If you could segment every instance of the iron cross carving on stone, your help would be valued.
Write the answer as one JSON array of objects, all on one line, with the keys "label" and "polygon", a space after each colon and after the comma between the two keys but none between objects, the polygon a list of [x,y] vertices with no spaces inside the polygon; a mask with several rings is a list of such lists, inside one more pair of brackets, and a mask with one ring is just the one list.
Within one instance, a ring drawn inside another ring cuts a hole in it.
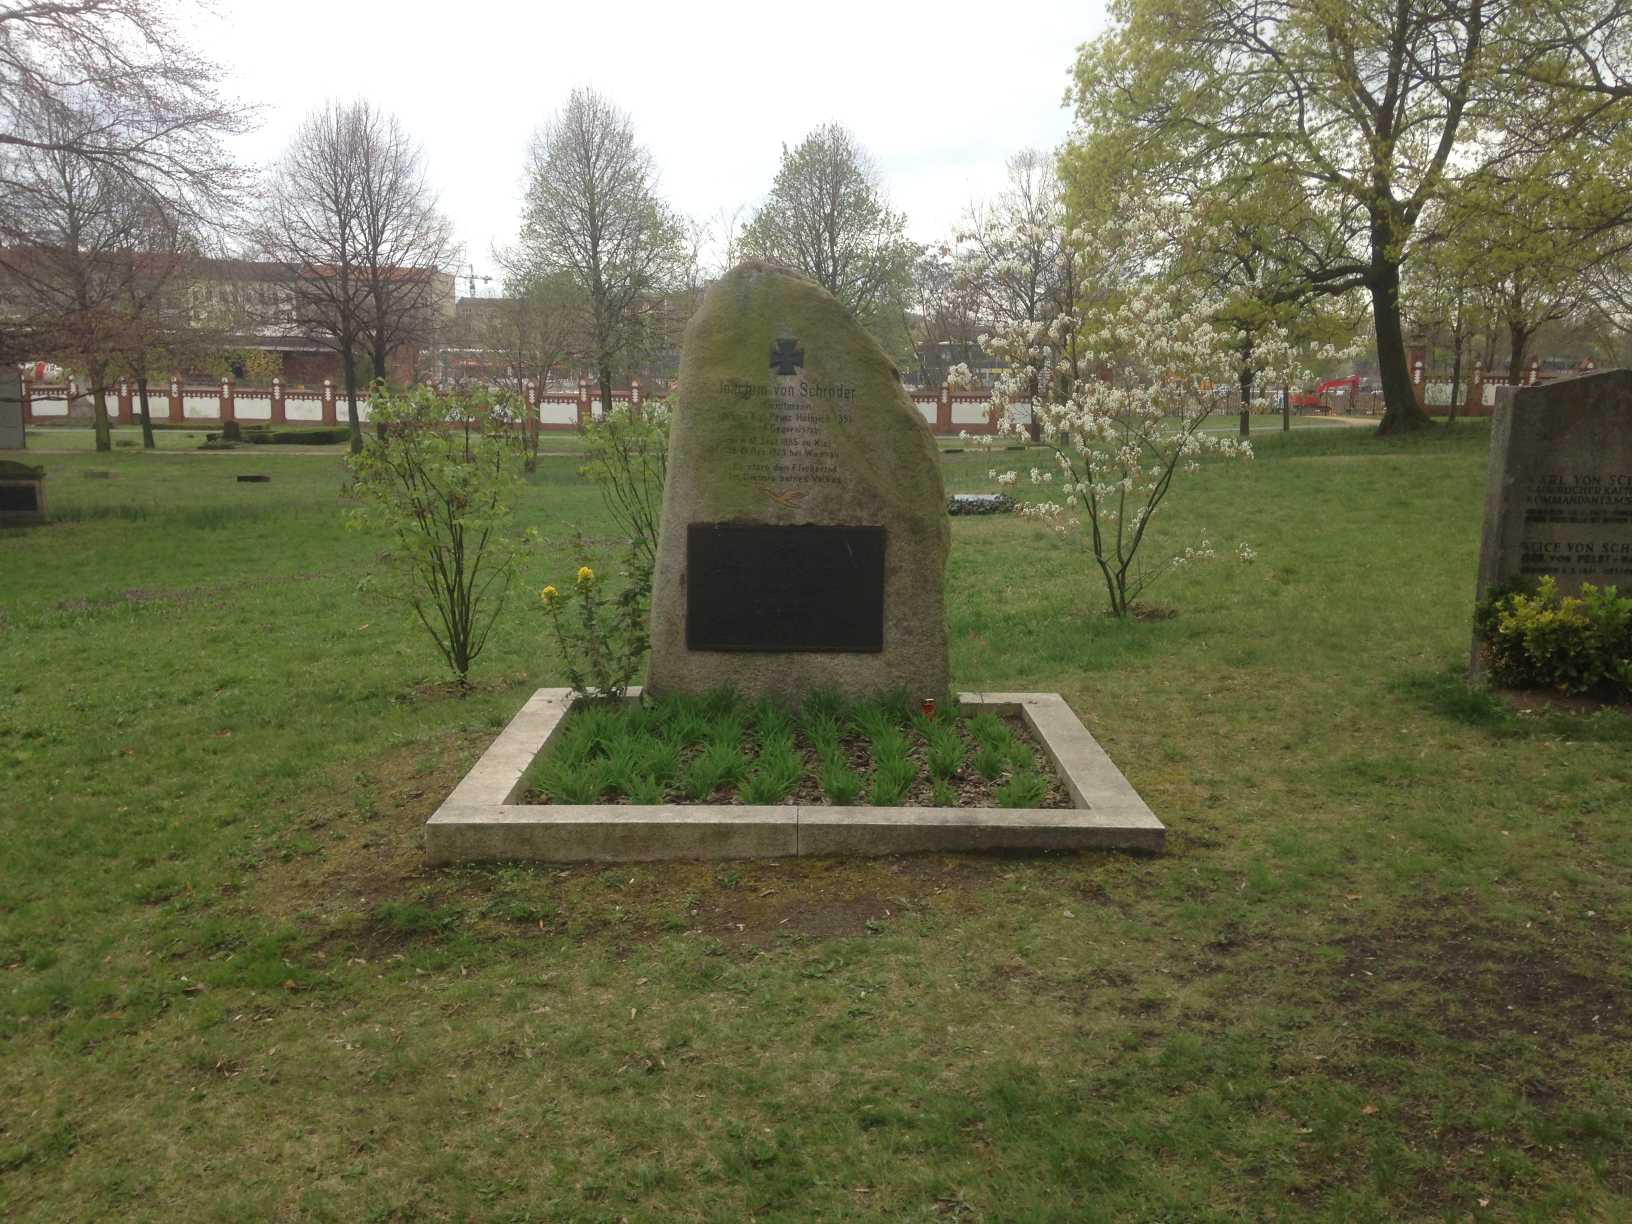
[{"label": "iron cross carving on stone", "polygon": [[772,346],[770,356],[770,364],[780,376],[792,375],[804,365],[804,351],[795,338],[780,338]]}]

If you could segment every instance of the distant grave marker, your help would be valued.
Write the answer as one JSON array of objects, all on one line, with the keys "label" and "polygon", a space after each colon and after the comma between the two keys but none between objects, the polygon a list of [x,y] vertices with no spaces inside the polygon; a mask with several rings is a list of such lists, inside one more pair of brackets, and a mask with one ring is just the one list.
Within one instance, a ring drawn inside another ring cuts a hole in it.
[{"label": "distant grave marker", "polygon": [[0,526],[27,526],[47,523],[44,487],[45,469],[15,461],[0,460]]},{"label": "distant grave marker", "polygon": [[1552,575],[1565,595],[1578,592],[1584,582],[1632,591],[1632,370],[1619,369],[1586,374],[1535,386],[1500,389],[1493,417],[1477,597],[1482,604],[1491,590]]},{"label": "distant grave marker", "polygon": [[0,369],[0,450],[26,450],[26,434],[24,429],[22,409],[22,383],[19,371],[10,366]]}]

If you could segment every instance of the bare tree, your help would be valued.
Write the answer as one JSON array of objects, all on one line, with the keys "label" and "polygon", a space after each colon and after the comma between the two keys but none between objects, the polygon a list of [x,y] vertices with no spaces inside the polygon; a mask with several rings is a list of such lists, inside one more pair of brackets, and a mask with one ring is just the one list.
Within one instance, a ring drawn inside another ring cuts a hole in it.
[{"label": "bare tree", "polygon": [[141,200],[130,212],[130,237],[135,247],[128,255],[130,266],[115,286],[113,305],[122,320],[115,355],[122,370],[134,380],[144,449],[155,448],[150,402],[150,381],[158,362],[192,350],[205,341],[207,333],[195,326],[189,300],[189,289],[198,251],[197,239],[190,233],[181,215],[158,200]]},{"label": "bare tree", "polygon": [[359,117],[356,108],[330,102],[303,121],[275,171],[266,193],[265,211],[256,231],[256,243],[267,256],[287,265],[290,292],[286,317],[279,321],[333,348],[341,359],[353,453],[361,450],[363,442],[357,404],[357,357],[367,330],[368,284],[361,244],[363,197],[361,186]]},{"label": "bare tree", "polygon": [[[159,0],[25,0],[0,4],[0,149],[70,155],[135,189],[163,194],[176,210],[213,223],[233,207],[244,172],[224,151],[220,138],[249,127],[253,111],[220,96],[221,68],[191,50],[181,31],[189,6],[174,6]],[[9,159],[0,157],[0,186],[10,190]],[[49,112],[53,121],[41,125],[40,114]]]},{"label": "bare tree", "polygon": [[578,288],[585,353],[596,371],[604,411],[610,411],[614,364],[636,360],[662,318],[665,299],[681,280],[687,263],[684,224],[657,193],[656,173],[650,154],[636,143],[629,116],[589,87],[573,90],[565,108],[534,135],[529,151],[527,203],[519,250],[529,276],[569,275]]},{"label": "bare tree", "polygon": [[129,338],[131,281],[147,274],[138,249],[146,230],[139,219],[160,205],[201,229],[223,224],[235,210],[245,174],[221,146],[223,137],[247,128],[251,111],[218,96],[219,68],[190,50],[172,18],[172,7],[154,0],[27,0],[0,4],[0,271],[26,309],[20,321],[7,321],[0,347],[15,351],[25,333],[29,347],[48,349],[86,369],[93,398],[98,450],[111,448],[105,393],[111,362]]},{"label": "bare tree", "polygon": [[743,232],[740,244],[745,253],[795,269],[829,290],[864,322],[889,317],[905,296],[917,248],[905,237],[906,215],[889,209],[874,162],[844,126],[834,123],[817,128],[794,149],[783,146],[781,163],[769,194]]},{"label": "bare tree", "polygon": [[387,357],[401,344],[423,345],[435,332],[446,307],[452,306],[449,270],[456,261],[457,250],[450,221],[439,211],[426,179],[421,150],[393,116],[380,113],[363,100],[352,107],[357,143],[359,260],[366,285],[364,335],[370,351],[374,379],[387,379]]},{"label": "bare tree", "polygon": [[401,344],[424,342],[435,332],[451,283],[446,270],[456,255],[449,223],[438,210],[426,184],[420,152],[395,119],[362,102],[327,104],[301,124],[268,189],[266,209],[257,231],[259,246],[268,256],[287,265],[292,302],[288,322],[340,354],[354,451],[363,446],[357,401],[359,363],[366,357],[376,378],[386,378],[389,354]]},{"label": "bare tree", "polygon": [[119,307],[132,266],[129,247],[131,202],[124,181],[106,165],[69,151],[84,138],[77,125],[95,119],[84,112],[71,114],[53,105],[13,110],[31,140],[10,146],[5,157],[6,190],[0,194],[0,273],[39,345],[66,365],[85,370],[93,402],[96,449],[112,450],[106,396],[112,354],[124,344],[125,317]]}]

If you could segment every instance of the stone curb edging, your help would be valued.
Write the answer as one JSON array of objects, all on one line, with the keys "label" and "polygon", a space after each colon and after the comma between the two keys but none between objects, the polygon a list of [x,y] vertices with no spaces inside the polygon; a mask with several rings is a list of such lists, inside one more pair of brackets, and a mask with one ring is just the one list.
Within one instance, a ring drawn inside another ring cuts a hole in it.
[{"label": "stone curb edging", "polygon": [[884,854],[943,851],[1116,849],[1161,852],[1166,830],[1062,698],[1055,693],[961,693],[958,700],[966,712],[1019,713],[1059,771],[1076,806],[1068,809],[695,805],[526,805],[515,802],[531,764],[546,750],[576,701],[571,689],[538,689],[424,826],[427,856],[432,865],[474,861],[606,862]]}]

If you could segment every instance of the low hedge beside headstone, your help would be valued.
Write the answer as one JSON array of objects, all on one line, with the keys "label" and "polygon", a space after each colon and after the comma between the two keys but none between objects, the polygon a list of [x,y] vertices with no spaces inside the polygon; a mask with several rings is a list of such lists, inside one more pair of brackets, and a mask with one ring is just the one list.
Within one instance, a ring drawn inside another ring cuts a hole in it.
[{"label": "low hedge beside headstone", "polygon": [[350,436],[349,426],[298,430],[273,430],[260,428],[243,431],[243,439],[247,442],[259,444],[308,445],[329,445],[348,441]]}]

